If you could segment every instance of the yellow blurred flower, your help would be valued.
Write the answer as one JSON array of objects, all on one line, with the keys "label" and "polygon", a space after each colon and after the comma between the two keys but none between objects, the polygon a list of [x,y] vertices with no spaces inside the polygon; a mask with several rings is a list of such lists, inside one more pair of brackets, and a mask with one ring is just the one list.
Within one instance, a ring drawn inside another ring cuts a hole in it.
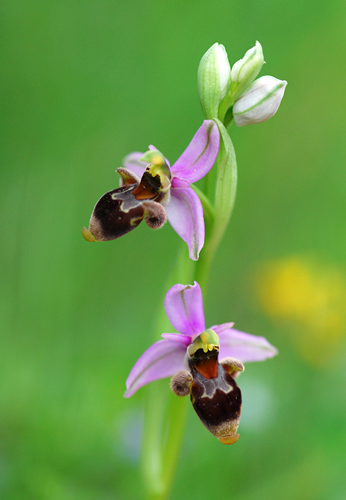
[{"label": "yellow blurred flower", "polygon": [[265,312],[271,317],[291,324],[292,336],[295,344],[300,353],[306,360],[315,364],[325,363],[327,357],[334,354],[345,337],[346,313],[345,303],[346,291],[346,278],[344,273],[335,267],[323,266],[312,259],[299,256],[290,257],[264,265],[259,273],[256,288],[258,299]]}]

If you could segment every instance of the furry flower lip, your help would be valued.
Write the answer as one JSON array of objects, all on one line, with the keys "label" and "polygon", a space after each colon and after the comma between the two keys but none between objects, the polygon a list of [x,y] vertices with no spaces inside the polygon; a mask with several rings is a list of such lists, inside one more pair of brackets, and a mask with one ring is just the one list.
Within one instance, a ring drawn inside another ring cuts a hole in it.
[{"label": "furry flower lip", "polygon": [[167,293],[165,299],[165,311],[172,325],[179,333],[164,333],[161,340],[157,341],[145,351],[132,368],[126,383],[125,397],[130,397],[141,387],[153,381],[172,376],[171,389],[179,396],[189,395],[193,406],[198,416],[206,428],[223,444],[234,444],[238,438],[237,429],[239,424],[242,400],[240,390],[234,378],[244,369],[243,363],[251,361],[262,361],[277,354],[277,350],[263,337],[256,336],[235,330],[232,322],[205,328],[202,293],[199,285],[196,281],[193,285],[175,284]]},{"label": "furry flower lip", "polygon": [[152,145],[146,154],[136,152],[129,154],[124,160],[124,167],[117,170],[122,179],[122,186],[109,192],[102,196],[95,206],[89,224],[89,229],[83,227],[83,236],[88,241],[104,241],[116,239],[130,232],[144,220],[151,228],[156,229],[162,227],[167,218],[173,228],[188,246],[190,259],[197,260],[204,243],[205,231],[202,203],[190,185],[205,176],[214,165],[219,149],[220,137],[218,128],[214,120],[205,120],[184,152],[171,167],[167,159]]},{"label": "furry flower lip", "polygon": [[122,168],[117,169],[124,185],[103,195],[94,208],[89,225],[89,230],[83,227],[83,236],[89,241],[104,241],[116,239],[135,229],[144,218],[149,227],[156,229],[162,226],[166,220],[165,211],[161,204],[169,193],[171,177],[170,169],[159,151],[151,154],[150,161],[151,161],[140,179],[128,169]]}]

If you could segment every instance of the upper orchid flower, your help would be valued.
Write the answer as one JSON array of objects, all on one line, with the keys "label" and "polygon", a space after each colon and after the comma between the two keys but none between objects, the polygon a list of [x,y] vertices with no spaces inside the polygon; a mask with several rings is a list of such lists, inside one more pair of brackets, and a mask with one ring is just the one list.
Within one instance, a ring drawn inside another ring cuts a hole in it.
[{"label": "upper orchid flower", "polygon": [[117,170],[123,181],[123,186],[107,193],[98,201],[91,216],[89,229],[83,228],[83,236],[89,241],[102,241],[115,239],[134,229],[144,219],[150,227],[157,228],[162,227],[166,220],[166,215],[173,228],[188,245],[190,259],[197,260],[204,243],[205,231],[202,205],[198,196],[189,185],[199,180],[207,174],[215,162],[218,153],[220,140],[218,128],[215,122],[207,119],[198,130],[187,148],[171,168],[168,161],[152,145],[146,154],[136,152],[129,155],[124,159],[124,167]]},{"label": "upper orchid flower", "polygon": [[179,333],[162,333],[163,339],[156,342],[144,352],[132,369],[127,380],[125,397],[130,397],[142,386],[155,380],[172,376],[171,387],[174,392],[181,396],[189,394],[195,411],[208,430],[224,444],[231,444],[237,441],[239,436],[236,432],[239,424],[241,405],[241,392],[234,379],[244,368],[242,362],[261,361],[274,356],[278,352],[266,339],[238,331],[233,329],[233,322],[205,328],[202,295],[200,287],[196,281],[193,285],[175,285],[167,293],[165,299],[165,311],[172,325]]}]

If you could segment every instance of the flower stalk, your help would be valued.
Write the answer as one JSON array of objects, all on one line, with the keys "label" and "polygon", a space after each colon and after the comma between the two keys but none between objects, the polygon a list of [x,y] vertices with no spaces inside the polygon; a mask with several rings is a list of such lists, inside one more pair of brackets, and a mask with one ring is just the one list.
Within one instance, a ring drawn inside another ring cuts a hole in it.
[{"label": "flower stalk", "polygon": [[[190,283],[197,280],[205,294],[213,260],[227,228],[235,203],[237,183],[237,165],[235,151],[227,129],[234,120],[238,126],[264,121],[274,115],[282,98],[286,82],[269,87],[275,79],[267,78],[265,96],[261,79],[254,81],[264,63],[262,47],[257,41],[255,46],[246,52],[245,56],[230,69],[226,52],[223,46],[214,44],[202,58],[198,72],[198,85],[202,107],[206,118],[214,121],[217,125],[220,136],[219,150],[214,166],[207,175],[204,190],[191,186],[200,199],[203,209],[205,221],[205,239],[204,246],[193,268],[186,266],[187,256],[180,255],[177,267],[180,278],[179,282]],[[170,411],[166,412],[161,392],[165,390],[162,384],[148,394],[143,454],[150,500],[166,500],[168,496],[181,445],[187,406],[184,398],[170,398],[168,405]],[[181,371],[181,375],[177,374],[177,394],[189,392],[191,375]],[[264,359],[276,354],[276,350],[264,339],[260,339],[266,353],[252,359]],[[238,438],[236,433],[225,437],[219,436],[220,441],[229,444],[234,443]],[[161,464],[161,467],[152,468],[150,473],[147,458],[148,454],[157,457],[153,464]],[[231,360],[229,370],[243,370],[242,364],[236,360]],[[161,317],[161,324],[157,331],[168,331],[165,319]],[[154,403],[158,398],[161,402],[159,409]],[[162,340],[151,346],[163,346]],[[151,441],[148,437],[153,432],[155,436]],[[164,427],[160,426],[159,422],[165,422]],[[208,427],[208,422],[202,422]],[[152,421],[158,422],[153,426]]]},{"label": "flower stalk", "polygon": [[[141,469],[147,493],[147,500],[166,500],[170,492],[183,438],[188,406],[187,401],[182,398],[177,398],[174,394],[167,390],[167,380],[159,380],[154,384],[145,388],[146,392],[141,460]],[[165,291],[174,283],[181,281],[191,282],[195,273],[196,263],[187,257],[185,248],[182,244],[176,258],[176,264],[172,266],[171,271],[166,283]],[[170,326],[164,308],[160,305],[153,340],[157,339],[162,331],[168,331]]]},{"label": "flower stalk", "polygon": [[[216,42],[202,57],[198,70],[198,90],[205,119],[186,149],[172,166],[162,153],[151,145],[146,153],[133,152],[124,159],[124,166],[117,169],[120,179],[120,186],[104,194],[95,205],[88,228],[83,228],[83,237],[90,242],[115,240],[133,230],[144,220],[150,229],[159,229],[167,220],[185,244],[177,256],[176,265],[172,266],[166,287],[165,310],[159,305],[154,342],[135,363],[126,382],[126,397],[130,397],[141,387],[156,380],[156,384],[147,388],[142,449],[142,472],[149,500],[167,500],[170,491],[182,441],[187,409],[186,399],[175,397],[189,395],[194,409],[204,426],[223,444],[230,445],[238,440],[237,430],[241,413],[242,395],[235,379],[244,369],[243,362],[262,361],[275,355],[277,351],[266,339],[235,330],[231,322],[206,328],[203,309],[202,291],[206,293],[212,263],[227,228],[235,203],[237,183],[237,163],[233,144],[227,129],[233,121],[239,126],[263,122],[275,114],[281,102],[287,82],[268,76],[255,80],[264,63],[262,46],[257,42],[231,69],[225,48]],[[204,189],[193,185],[205,176]],[[171,377],[171,388],[175,395],[168,392],[166,377]],[[170,331],[170,324],[180,333],[161,333]]]}]

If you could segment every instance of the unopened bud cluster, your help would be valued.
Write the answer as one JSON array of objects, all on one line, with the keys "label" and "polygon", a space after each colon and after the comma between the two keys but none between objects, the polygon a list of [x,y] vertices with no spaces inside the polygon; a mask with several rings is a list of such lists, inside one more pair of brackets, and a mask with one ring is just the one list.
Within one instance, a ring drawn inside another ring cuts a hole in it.
[{"label": "unopened bud cluster", "polygon": [[237,126],[249,125],[266,121],[275,114],[282,100],[287,82],[275,78],[271,76],[264,76],[256,80],[255,79],[261,70],[264,63],[262,45],[257,41],[255,45],[245,53],[244,57],[236,62],[231,69],[225,48],[216,43],[205,53],[201,60],[198,71],[198,89],[203,110],[206,118],[211,119],[219,118],[224,124],[226,115],[231,113]]}]

